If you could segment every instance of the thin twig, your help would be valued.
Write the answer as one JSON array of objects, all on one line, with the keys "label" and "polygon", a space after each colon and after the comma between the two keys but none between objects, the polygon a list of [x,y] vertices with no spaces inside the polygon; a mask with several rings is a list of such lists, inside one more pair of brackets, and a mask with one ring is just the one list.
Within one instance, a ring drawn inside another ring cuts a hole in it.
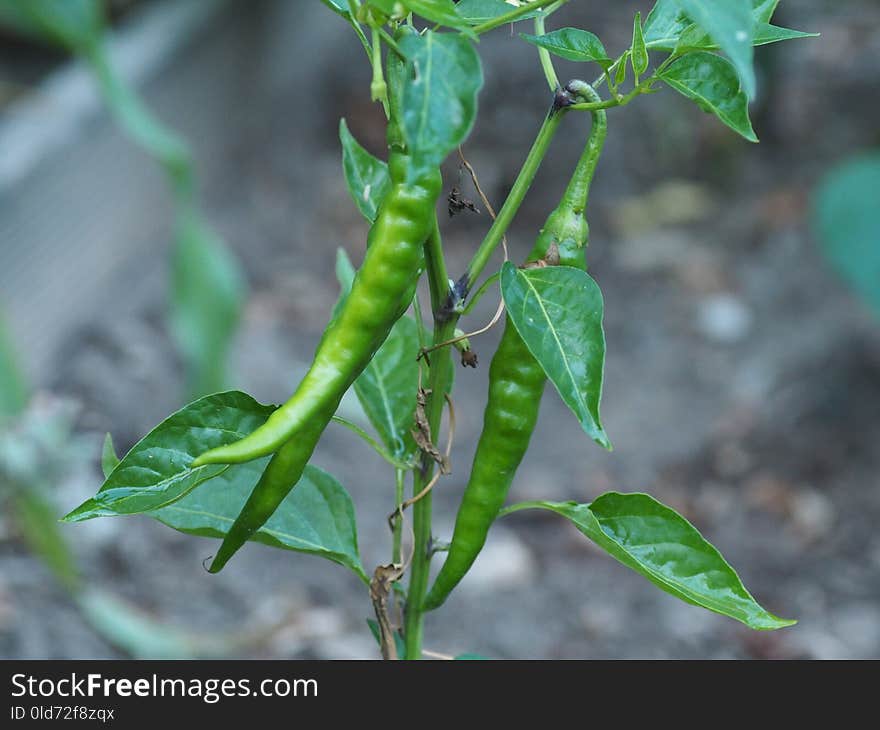
[{"label": "thin twig", "polygon": [[[475,170],[469,161],[465,158],[462,148],[458,147],[458,152],[462,164],[467,170],[471,178],[475,188],[480,198],[494,222],[498,217],[492,205],[485,194],[478,180]],[[502,235],[501,242],[504,254],[504,261],[508,260],[508,252],[506,235]]]},{"label": "thin twig", "polygon": [[388,605],[388,599],[393,590],[393,585],[404,573],[407,567],[395,564],[377,566],[370,584],[370,594],[380,633],[380,646],[383,659],[388,660],[394,660],[398,659],[394,630],[389,616]]},{"label": "thin twig", "polygon": [[499,303],[497,310],[488,324],[478,330],[458,336],[441,343],[432,346],[428,348],[424,348],[420,353],[419,358],[423,357],[436,350],[456,343],[465,339],[483,334],[495,326],[503,313],[504,309],[503,298]]},{"label": "thin twig", "polygon": [[426,657],[434,659],[447,660],[454,660],[454,656],[431,651],[426,649],[422,649],[422,654]]},{"label": "thin twig", "polygon": [[[441,477],[450,472],[439,468],[432,478],[424,488],[417,494],[401,503],[399,507],[392,513],[388,517],[389,524],[393,530],[394,520],[399,517],[403,519],[403,514],[406,509],[415,504],[427,495],[434,487]],[[455,411],[453,402],[449,394],[445,394],[449,413],[448,436],[444,457],[444,461],[448,464],[450,457],[454,441],[455,427]]]}]

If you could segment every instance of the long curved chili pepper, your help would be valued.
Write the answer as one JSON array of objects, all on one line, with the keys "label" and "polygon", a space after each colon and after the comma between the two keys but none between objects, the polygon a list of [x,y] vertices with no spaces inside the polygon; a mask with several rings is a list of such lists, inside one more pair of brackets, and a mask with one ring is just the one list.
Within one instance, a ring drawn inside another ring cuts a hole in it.
[{"label": "long curved chili pepper", "polygon": [[240,463],[276,452],[225,539],[210,568],[212,572],[219,571],[228,560],[272,514],[297,482],[321,435],[338,407],[342,397],[388,336],[391,328],[411,303],[423,263],[423,243],[430,233],[441,188],[441,177],[438,169],[409,182],[410,157],[399,148],[397,126],[389,123],[389,169],[392,185],[381,205],[376,220],[369,233],[366,256],[344,304],[325,332],[317,348],[311,367],[291,398],[270,416],[263,425],[248,436],[234,443],[208,451],[193,462],[193,467],[214,463]]},{"label": "long curved chili pepper", "polygon": [[[431,610],[440,606],[469,569],[484,545],[489,530],[505,500],[516,471],[526,451],[537,420],[541,397],[546,383],[546,375],[508,319],[501,340],[490,366],[488,399],[484,414],[484,423],[467,485],[457,514],[452,541],[446,559],[425,600],[424,609]],[[585,269],[585,249],[588,243],[588,226],[584,213],[591,183],[607,132],[607,122],[604,110],[594,110],[592,114],[592,126],[586,146],[559,205],[549,216],[528,258],[529,262],[541,262],[546,265],[564,265]],[[599,97],[591,87],[583,82],[571,82],[565,90],[589,101],[598,101]]]}]

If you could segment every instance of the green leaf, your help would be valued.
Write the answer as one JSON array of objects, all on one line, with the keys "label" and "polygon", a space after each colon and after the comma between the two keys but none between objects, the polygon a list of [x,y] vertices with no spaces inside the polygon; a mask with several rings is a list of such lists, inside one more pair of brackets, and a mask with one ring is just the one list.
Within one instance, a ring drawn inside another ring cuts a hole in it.
[{"label": "green leaf", "polygon": [[227,377],[226,369],[230,347],[237,328],[245,296],[245,283],[236,260],[221,241],[194,215],[188,215],[182,222],[172,257],[172,287],[170,323],[176,342],[186,364],[189,393],[193,396],[219,391],[226,385]]},{"label": "green leaf", "polygon": [[101,464],[103,474],[106,480],[120,462],[120,460],[116,453],[111,434],[108,432],[105,437],[102,449]]},{"label": "green leaf", "polygon": [[684,56],[660,73],[660,78],[681,94],[694,101],[703,111],[714,114],[725,124],[751,142],[758,142],[748,115],[748,98],[742,90],[735,70],[729,61],[724,58],[708,52],[699,51]]},{"label": "green leaf", "polygon": [[501,270],[501,290],[509,318],[532,354],[540,364],[564,401],[577,417],[586,433],[604,448],[610,449],[611,445],[601,425],[599,410],[602,386],[605,350],[605,339],[602,327],[603,301],[599,287],[587,273],[572,267],[556,266],[537,269],[521,270],[506,261]]},{"label": "green leaf", "polygon": [[62,519],[67,522],[77,522],[101,516],[139,513],[153,510],[182,498],[200,484],[221,474],[228,465],[208,465],[190,469],[193,460],[206,450],[234,442],[253,432],[275,410],[275,406],[261,405],[248,395],[237,390],[203,397],[171,415],[136,444],[107,478],[97,494]]},{"label": "green leaf", "polygon": [[689,18],[706,31],[727,55],[732,63],[742,82],[742,88],[748,98],[754,97],[756,84],[753,62],[753,41],[755,26],[752,13],[751,0],[712,0],[711,4],[703,0],[678,0],[679,5]]},{"label": "green leaf", "polygon": [[100,43],[103,30],[103,20],[101,0],[0,0],[0,21],[6,22],[25,34],[38,36],[52,43],[58,44],[80,53]]},{"label": "green leaf", "polygon": [[403,7],[430,22],[458,30],[474,37],[467,21],[457,12],[456,7],[452,0],[369,0],[369,4],[377,8],[389,16],[400,16],[396,11],[399,7]]},{"label": "green leaf", "polygon": [[626,50],[618,62],[614,78],[614,85],[619,86],[625,82],[627,73],[628,63],[631,56],[631,50]]},{"label": "green leaf", "polygon": [[457,11],[456,5],[450,0],[403,0],[410,10],[425,19],[437,24],[456,29],[468,34],[473,35],[468,23]]},{"label": "green leaf", "polygon": [[[404,459],[415,451],[415,443],[410,433],[414,422],[418,384],[418,357],[419,343],[416,323],[410,316],[403,316],[393,326],[388,337],[370,362],[358,377],[353,386],[363,410],[391,454],[398,459]],[[337,257],[337,274],[342,288],[337,307],[341,305],[350,290],[354,275],[354,270],[345,252],[340,248]]]},{"label": "green leaf", "polygon": [[880,217],[877,210],[878,196],[880,189],[880,152],[872,152],[847,161],[835,167],[822,180],[813,198],[813,222],[822,251],[830,263],[855,291],[880,315]]},{"label": "green leaf", "polygon": [[768,23],[764,23],[756,27],[754,42],[755,46],[765,45],[788,40],[805,38],[820,37],[819,33],[804,32],[774,25]]},{"label": "green leaf", "polygon": [[[273,547],[323,557],[351,569],[365,582],[369,582],[359,555],[354,508],[350,496],[334,477],[318,468],[307,464],[300,480],[265,524],[249,540]],[[268,457],[255,461],[234,465],[207,484],[190,492],[180,500],[147,513],[152,517],[178,531],[203,537],[224,538],[250,495],[268,461]]]},{"label": "green leaf", "polygon": [[[678,4],[678,0],[660,0],[648,16],[645,26],[645,36],[648,49],[671,51],[678,46],[682,36],[694,24],[681,10]],[[755,24],[755,34],[766,28],[780,0],[751,0],[752,8],[752,17]],[[755,39],[752,45],[763,45],[766,41],[760,43]],[[712,44],[715,48],[719,46]]]},{"label": "green leaf", "polygon": [[637,12],[634,19],[632,43],[631,48],[631,59],[634,72],[637,77],[641,75],[647,70],[649,62],[649,57],[645,42],[641,21],[641,14]]},{"label": "green leaf", "polygon": [[[766,23],[761,23],[756,27],[753,45],[760,46],[788,40],[813,37],[818,37],[819,33],[808,33],[776,26]],[[691,24],[681,35],[674,49],[676,54],[680,54],[694,50],[718,50],[719,46],[696,24]]]},{"label": "green leaf", "polygon": [[778,5],[780,0],[752,0],[753,14],[756,23],[769,23]]},{"label": "green leaf", "polygon": [[349,191],[358,209],[370,223],[375,221],[381,203],[391,186],[387,163],[378,159],[363,148],[351,134],[344,118],[340,122],[339,133],[343,151],[343,171]]},{"label": "green leaf", "polygon": [[8,333],[4,321],[0,317],[0,419],[17,415],[24,409],[28,399],[28,388],[24,375],[19,366],[17,356],[11,338]]},{"label": "green leaf", "polygon": [[[511,12],[515,7],[502,0],[461,0],[456,7],[457,14],[473,25],[479,25]],[[516,21],[531,19],[543,14],[543,10],[539,9],[520,16]]]},{"label": "green leaf", "polygon": [[337,250],[335,269],[336,276],[341,288],[339,301],[343,302],[350,291],[356,275],[356,271],[345,249],[340,247]]},{"label": "green leaf", "polygon": [[686,602],[735,619],[756,630],[772,630],[794,625],[795,621],[780,618],[763,609],[745,588],[739,577],[718,551],[683,517],[647,494],[610,492],[599,497],[591,504],[541,502],[525,503],[508,508],[505,513],[532,507],[553,511],[571,520],[577,529],[617,560],[646,578],[666,592]]},{"label": "green leaf", "polygon": [[418,384],[418,364],[417,359],[419,348],[417,325],[411,317],[403,316],[395,323],[388,337],[376,354],[354,383],[354,389],[366,414],[390,452],[397,458],[404,458],[414,452],[415,444],[410,433],[414,422]]},{"label": "green leaf", "polygon": [[568,60],[578,62],[596,62],[606,71],[613,63],[598,37],[589,31],[574,28],[566,27],[539,36],[521,33],[520,37],[528,42],[541,47],[553,54]]},{"label": "green leaf", "polygon": [[674,47],[681,34],[691,23],[684,14],[677,0],[659,0],[646,18],[644,29],[644,36],[648,47],[658,47],[658,44],[668,45],[670,51]]},{"label": "green leaf", "polygon": [[347,4],[344,4],[338,0],[321,0],[324,5],[337,14],[347,18],[350,17],[350,13]]},{"label": "green leaf", "polygon": [[470,42],[462,36],[428,31],[422,36],[408,35],[401,40],[400,45],[408,60],[408,72],[402,91],[403,131],[413,161],[409,173],[412,179],[435,170],[449,153],[464,141],[472,128],[477,108],[477,95],[484,81],[479,58]]}]

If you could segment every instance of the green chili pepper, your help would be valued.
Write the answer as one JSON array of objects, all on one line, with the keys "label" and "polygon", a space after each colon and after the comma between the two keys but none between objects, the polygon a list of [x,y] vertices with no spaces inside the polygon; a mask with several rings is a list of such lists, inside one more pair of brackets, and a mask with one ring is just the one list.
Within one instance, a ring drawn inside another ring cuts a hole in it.
[{"label": "green chili pepper", "polygon": [[[513,325],[507,320],[499,346],[490,364],[488,400],[484,414],[484,424],[475,455],[470,476],[457,514],[452,541],[445,561],[425,601],[424,610],[432,610],[440,606],[467,572],[484,545],[489,530],[505,500],[516,471],[526,451],[537,420],[540,401],[546,382],[546,376],[541,366],[531,354]],[[607,128],[605,111],[597,110],[592,113],[592,125],[587,145],[558,207],[551,213],[530,254],[529,261],[547,265],[564,265],[585,269],[585,251],[588,241],[588,225],[584,215],[590,185],[604,142]],[[598,96],[590,86],[582,82],[570,82],[565,91],[590,101],[598,101]]]},{"label": "green chili pepper", "polygon": [[[413,182],[406,182],[410,158],[398,149],[391,149],[389,167],[392,184],[369,234],[367,253],[344,305],[329,325],[317,348],[312,365],[292,397],[269,417],[266,423],[244,439],[206,452],[193,461],[193,467],[213,463],[241,463],[277,451],[241,513],[227,535],[211,567],[212,572],[218,571],[239,547],[267,520],[297,482],[320,437],[336,410],[342,397],[387,337],[391,328],[411,303],[423,261],[423,243],[430,233],[441,186],[440,171],[435,171]],[[394,135],[389,126],[389,140]]]}]

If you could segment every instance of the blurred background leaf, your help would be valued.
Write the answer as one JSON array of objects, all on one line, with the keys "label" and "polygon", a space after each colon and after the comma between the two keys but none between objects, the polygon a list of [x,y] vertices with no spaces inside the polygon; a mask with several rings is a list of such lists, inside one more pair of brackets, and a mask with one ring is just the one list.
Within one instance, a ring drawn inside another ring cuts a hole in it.
[{"label": "blurred background leaf", "polygon": [[221,241],[195,216],[186,216],[180,226],[177,243],[172,253],[172,290],[170,316],[171,327],[177,346],[185,361],[187,373],[187,390],[191,398],[223,390],[227,380],[227,364],[231,343],[237,329],[246,293],[246,284],[235,259]]},{"label": "blurred background leaf", "polygon": [[880,201],[880,152],[867,152],[840,164],[827,173],[817,188],[813,203],[814,226],[822,252],[830,263],[856,293],[880,316],[880,211],[877,206]]},{"label": "blurred background leaf", "polygon": [[28,395],[28,388],[25,377],[20,368],[14,347],[2,317],[0,317],[0,422],[5,417],[12,416],[20,412],[25,406]]}]

